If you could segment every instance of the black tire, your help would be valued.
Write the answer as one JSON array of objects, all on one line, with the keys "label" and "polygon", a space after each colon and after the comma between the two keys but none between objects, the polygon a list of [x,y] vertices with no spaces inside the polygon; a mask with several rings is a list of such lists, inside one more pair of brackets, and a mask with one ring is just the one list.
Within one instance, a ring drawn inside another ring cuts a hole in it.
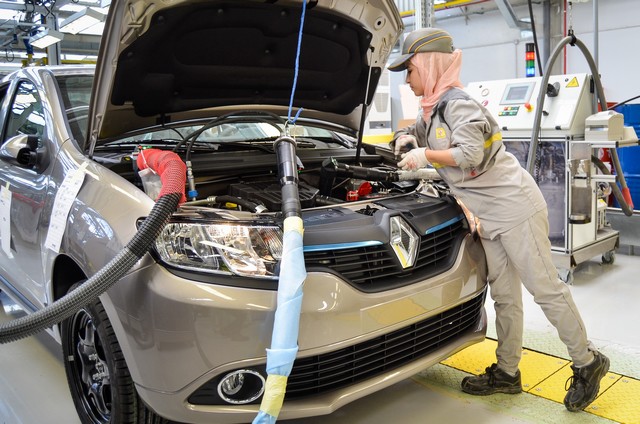
[{"label": "black tire", "polygon": [[[80,420],[84,424],[167,424],[165,420],[147,408],[138,395],[114,332],[106,313],[100,301],[97,299],[61,323],[61,335],[65,370],[72,398]],[[75,284],[70,290],[75,289]]]},{"label": "black tire", "polygon": [[603,264],[609,265],[614,263],[615,261],[615,252],[616,251],[612,250],[604,253],[601,258]]}]

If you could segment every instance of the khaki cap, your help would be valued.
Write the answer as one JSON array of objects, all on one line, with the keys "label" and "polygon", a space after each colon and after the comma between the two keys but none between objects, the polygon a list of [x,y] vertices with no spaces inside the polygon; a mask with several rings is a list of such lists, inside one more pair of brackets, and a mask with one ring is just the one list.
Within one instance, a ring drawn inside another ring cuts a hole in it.
[{"label": "khaki cap", "polygon": [[433,28],[425,28],[415,30],[408,34],[404,41],[401,54],[388,68],[392,72],[401,71],[407,69],[407,62],[415,53],[426,52],[435,52],[452,53],[454,50],[452,37],[449,33],[441,29]]}]

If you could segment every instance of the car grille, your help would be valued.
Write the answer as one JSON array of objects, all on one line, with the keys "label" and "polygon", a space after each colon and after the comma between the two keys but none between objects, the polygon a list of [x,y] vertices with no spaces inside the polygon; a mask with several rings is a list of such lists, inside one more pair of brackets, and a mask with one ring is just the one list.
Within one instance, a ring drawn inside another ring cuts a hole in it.
[{"label": "car grille", "polygon": [[[485,296],[484,291],[471,300],[424,320],[367,341],[329,353],[296,359],[291,373],[288,379],[285,398],[289,400],[321,394],[360,382],[377,376],[422,358],[453,341],[466,332],[476,328],[481,317]],[[225,404],[217,395],[216,388],[220,378],[214,378],[200,388],[189,397],[189,402],[193,404]],[[264,373],[264,366],[259,369]],[[253,403],[260,403],[259,398]]]},{"label": "car grille", "polygon": [[441,273],[450,268],[455,261],[457,250],[468,231],[462,219],[432,233],[421,236],[419,249],[415,265],[406,269],[402,268],[389,244],[344,249],[304,252],[307,271],[328,271],[336,274],[349,283],[360,290],[367,292],[375,292],[408,285]]},{"label": "car grille", "polygon": [[452,341],[463,333],[476,326],[480,318],[484,302],[484,294],[465,303],[422,321],[376,338],[330,353],[311,357],[296,359],[287,383],[286,398],[291,399],[318,394],[362,381],[414,361],[425,356]]}]

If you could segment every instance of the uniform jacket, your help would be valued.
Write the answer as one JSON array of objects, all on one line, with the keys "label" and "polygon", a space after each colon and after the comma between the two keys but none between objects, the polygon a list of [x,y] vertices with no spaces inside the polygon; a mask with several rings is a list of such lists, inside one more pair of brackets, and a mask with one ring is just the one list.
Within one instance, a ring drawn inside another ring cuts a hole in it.
[{"label": "uniform jacket", "polygon": [[448,185],[451,191],[480,221],[479,236],[493,239],[501,233],[512,228],[528,219],[537,211],[546,210],[546,203],[534,179],[519,163],[516,157],[506,151],[497,122],[485,108],[460,89],[452,88],[444,94],[433,110],[430,121],[426,125],[421,113],[415,124],[394,133],[394,140],[402,134],[410,134],[415,136],[420,147],[426,147],[431,150],[441,150],[450,149],[457,166],[444,166],[436,163],[432,164],[442,178]]}]

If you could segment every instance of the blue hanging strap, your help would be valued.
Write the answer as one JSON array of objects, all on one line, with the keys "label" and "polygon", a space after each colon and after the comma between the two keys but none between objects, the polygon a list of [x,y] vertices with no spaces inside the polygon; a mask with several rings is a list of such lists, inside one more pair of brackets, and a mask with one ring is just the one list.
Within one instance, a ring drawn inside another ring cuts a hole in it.
[{"label": "blue hanging strap", "polygon": [[294,124],[302,111],[302,107],[298,110],[293,119],[291,119],[291,115],[293,104],[295,91],[297,83],[299,67],[299,59],[301,48],[302,36],[305,16],[306,8],[306,0],[302,2],[302,8],[301,19],[298,37],[298,44],[296,54],[295,64],[294,71],[294,79],[290,99],[288,114],[288,121]]}]

